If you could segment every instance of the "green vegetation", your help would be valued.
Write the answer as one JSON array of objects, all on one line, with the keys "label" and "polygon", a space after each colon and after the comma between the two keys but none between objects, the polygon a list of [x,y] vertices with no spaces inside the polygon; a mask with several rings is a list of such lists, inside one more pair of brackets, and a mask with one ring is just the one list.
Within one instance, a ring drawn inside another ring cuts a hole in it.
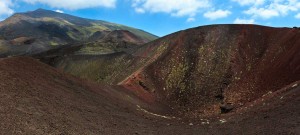
[{"label": "green vegetation", "polygon": [[131,48],[133,48],[137,46],[136,44],[120,41],[94,41],[96,42],[91,42],[85,43],[83,47],[78,51],[77,50],[76,54],[87,55],[96,55],[109,54],[117,52],[125,51]]},{"label": "green vegetation", "polygon": [[42,18],[36,19],[39,21],[48,22],[57,24],[61,26],[62,26],[75,25],[66,20],[62,19],[52,18],[48,17],[44,17]]},{"label": "green vegetation", "polygon": [[95,23],[90,23],[93,25],[91,26],[86,28],[88,32],[89,31],[91,33],[96,33],[94,32],[101,31],[108,30],[110,29],[106,27],[106,26]]},{"label": "green vegetation", "polygon": [[[115,25],[99,23],[90,23],[93,25],[89,26],[77,26],[72,24],[64,23],[63,23],[64,21],[61,22],[57,24],[63,25],[67,25],[72,28],[78,31],[79,32],[69,31],[68,30],[68,35],[73,39],[78,40],[82,40],[86,39],[94,34],[95,32],[100,31],[105,31],[122,30],[127,30],[146,40],[151,41],[157,39],[157,37],[149,33],[136,29],[120,25]],[[58,20],[53,19],[52,21],[54,22]]]},{"label": "green vegetation", "polygon": [[2,45],[1,44],[1,40],[0,42],[0,53],[2,53],[8,51],[8,48]]},{"label": "green vegetation", "polygon": [[110,47],[96,46],[87,46],[83,48],[78,51],[77,54],[83,54],[87,55],[87,54],[91,55],[95,55],[108,54],[116,52],[113,50],[115,49],[108,48]]},{"label": "green vegetation", "polygon": [[56,46],[60,44],[54,41],[50,41],[50,45],[52,46]]},{"label": "green vegetation", "polygon": [[[186,110],[192,109],[191,106],[197,107],[201,106],[201,103],[212,103],[216,101],[215,96],[223,94],[221,90],[225,88],[227,83],[228,85],[232,78],[228,73],[230,66],[230,58],[231,46],[218,47],[216,43],[211,42],[207,42],[207,44],[200,44],[197,50],[197,54],[190,55],[191,51],[187,50],[188,45],[183,46],[184,48],[180,48],[181,51],[172,52],[166,59],[156,64],[162,66],[161,71],[159,71],[158,78],[161,77],[164,82],[165,88],[162,88],[166,93],[167,98],[172,101],[177,105],[182,106],[180,107],[189,106]],[[163,46],[159,46],[157,50],[164,50]],[[196,102],[198,101],[204,101],[202,102]]]},{"label": "green vegetation", "polygon": [[64,62],[57,66],[61,68],[62,68],[67,72],[79,77],[84,78],[85,78],[98,82],[109,84],[116,84],[121,81],[127,77],[137,69],[137,67],[133,65],[133,59],[129,58],[125,55],[121,55],[116,57],[107,59],[108,58],[103,57],[103,58],[100,57],[95,59],[93,58],[90,59],[86,58],[82,58],[81,60],[77,60],[75,61],[70,59],[70,60],[67,59],[63,61]]},{"label": "green vegetation", "polygon": [[[60,18],[61,17],[56,18],[48,17],[35,18],[35,19],[26,17],[29,19],[35,20],[36,21],[50,23],[59,25],[61,27],[65,27],[70,29],[71,30],[67,31],[68,36],[73,39],[78,41],[87,39],[96,32],[99,31],[105,31],[122,30],[126,30],[130,31],[138,36],[139,36],[149,41],[151,41],[157,38],[157,37],[151,34],[140,30],[125,26],[117,24],[105,22],[97,21],[86,21],[87,25],[75,25],[77,24],[73,21],[75,20],[68,21],[68,19]],[[79,22],[82,21],[84,21],[80,18],[77,18]]]},{"label": "green vegetation", "polygon": [[[185,85],[184,81],[186,73],[188,70],[188,65],[184,62],[180,63],[176,64],[178,65],[173,65],[173,68],[172,66],[171,71],[167,77],[166,84],[167,90],[171,90],[174,89],[179,91],[179,93],[182,93],[187,90],[186,89],[187,87]],[[176,61],[173,59],[172,58],[171,63],[173,63]]]}]

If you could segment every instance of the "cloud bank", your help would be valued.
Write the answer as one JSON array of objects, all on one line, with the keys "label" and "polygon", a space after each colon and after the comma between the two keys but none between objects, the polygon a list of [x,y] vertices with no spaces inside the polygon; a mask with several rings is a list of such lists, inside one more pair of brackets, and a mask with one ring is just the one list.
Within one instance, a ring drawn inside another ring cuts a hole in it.
[{"label": "cloud bank", "polygon": [[239,3],[241,6],[252,5],[263,5],[265,2],[265,0],[231,0],[231,1]]},{"label": "cloud bank", "polygon": [[1,0],[0,3],[0,16],[5,15],[10,15],[14,13],[14,11],[11,7],[13,6],[13,4],[11,0]]},{"label": "cloud bank", "polygon": [[189,17],[188,22],[194,21],[194,19],[193,17],[195,16],[203,10],[208,8],[211,7],[211,1],[209,0],[132,0],[132,6],[135,10],[136,12],[140,13],[144,13],[148,12],[153,13],[161,13],[170,14],[171,16],[180,17],[186,16]]},{"label": "cloud bank", "polygon": [[204,16],[204,17],[209,19],[214,20],[222,18],[224,18],[230,15],[232,13],[228,10],[218,10],[214,11],[210,11],[205,13]]},{"label": "cloud bank", "polygon": [[113,8],[117,5],[116,4],[117,0],[21,0],[27,3],[34,4],[38,3],[43,4],[45,4],[53,8],[57,8],[70,10],[74,10],[90,8],[98,7]]}]

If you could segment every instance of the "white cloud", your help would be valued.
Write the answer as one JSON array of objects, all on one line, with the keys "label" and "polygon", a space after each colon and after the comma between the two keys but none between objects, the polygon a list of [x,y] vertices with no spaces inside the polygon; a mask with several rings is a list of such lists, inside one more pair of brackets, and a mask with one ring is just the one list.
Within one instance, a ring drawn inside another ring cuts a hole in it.
[{"label": "white cloud", "polygon": [[253,19],[242,19],[238,18],[236,19],[235,19],[233,23],[236,24],[254,24],[255,22],[255,20]]},{"label": "white cloud", "polygon": [[246,14],[251,15],[254,17],[260,17],[264,19],[268,19],[274,17],[276,17],[280,15],[278,11],[274,9],[270,9],[260,8],[253,7],[248,10],[243,12]]},{"label": "white cloud", "polygon": [[250,7],[248,10],[244,11],[244,13],[250,15],[255,18],[259,17],[260,18],[265,19],[269,19],[273,17],[276,17],[285,16],[287,15],[291,12],[299,11],[298,10],[300,7],[300,2],[297,0],[273,0],[275,1],[270,1],[270,4],[264,5],[259,7],[255,6]]},{"label": "white cloud", "polygon": [[194,22],[196,19],[192,17],[191,17],[187,19],[187,22]]},{"label": "white cloud", "polygon": [[55,12],[62,13],[64,13],[64,11],[60,10],[55,10]]},{"label": "white cloud", "polygon": [[208,18],[212,20],[223,18],[224,18],[230,15],[232,13],[228,10],[217,10],[215,11],[209,11],[204,14],[204,17]]},{"label": "white cloud", "polygon": [[300,13],[299,13],[295,15],[296,20],[297,19],[300,19]]},{"label": "white cloud", "polygon": [[210,0],[132,0],[132,7],[135,8],[135,11],[139,12],[139,11],[155,13],[165,13],[170,14],[173,16],[181,17],[182,16],[187,16],[192,17],[202,10],[207,8],[211,6]]},{"label": "white cloud", "polygon": [[23,1],[32,4],[38,3],[45,4],[53,8],[58,8],[72,10],[82,9],[89,8],[99,7],[114,8],[116,5],[116,1],[118,0],[71,0],[73,1],[67,0],[21,0]]},{"label": "white cloud", "polygon": [[5,15],[10,15],[14,13],[13,9],[10,7],[14,5],[13,4],[11,0],[1,0],[0,3],[0,16]]},{"label": "white cloud", "polygon": [[232,0],[230,1],[236,2],[243,6],[248,5],[263,5],[265,2],[265,0]]},{"label": "white cloud", "polygon": [[140,13],[145,13],[145,10],[141,8],[135,8],[135,12]]}]

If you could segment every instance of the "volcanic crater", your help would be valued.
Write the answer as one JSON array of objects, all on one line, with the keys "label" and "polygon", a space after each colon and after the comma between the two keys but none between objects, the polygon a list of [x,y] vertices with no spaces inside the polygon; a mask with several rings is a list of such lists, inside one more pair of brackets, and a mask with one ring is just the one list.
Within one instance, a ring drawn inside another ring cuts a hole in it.
[{"label": "volcanic crater", "polygon": [[[32,56],[41,60],[44,64],[27,57],[9,58],[0,61],[1,65],[0,71],[11,77],[2,78],[1,82],[14,81],[10,84],[2,83],[1,96],[8,98],[13,95],[27,102],[32,102],[18,93],[23,92],[27,95],[35,95],[34,103],[40,104],[36,112],[27,107],[21,106],[17,109],[9,108],[0,110],[6,112],[10,109],[16,110],[11,115],[21,114],[32,117],[37,116],[53,123],[49,126],[39,125],[39,118],[26,119],[33,129],[42,133],[46,130],[37,130],[48,128],[48,133],[83,133],[100,134],[120,134],[123,129],[125,134],[221,134],[251,134],[282,133],[297,134],[299,126],[299,117],[300,59],[300,30],[295,28],[276,28],[253,25],[208,25],[174,33],[138,47],[133,50],[104,55],[86,55],[76,53],[80,47],[65,54],[63,49],[60,53],[50,52]],[[25,118],[15,117],[23,129],[27,131],[26,124],[21,122]],[[61,117],[55,113],[65,114],[67,109],[72,114]],[[59,126],[73,125],[67,129],[74,130],[64,130]],[[53,109],[47,110],[49,105],[53,105]],[[8,89],[15,90],[8,94]],[[2,112],[1,118],[7,117]],[[17,128],[14,126],[6,125],[10,128]],[[22,87],[27,90],[18,91]],[[54,102],[53,98],[61,102]],[[46,64],[56,67],[56,69],[51,67]],[[45,116],[46,112],[51,114]],[[29,69],[20,67],[30,67]],[[39,95],[45,93],[49,95]],[[62,109],[69,106],[66,110]]]}]

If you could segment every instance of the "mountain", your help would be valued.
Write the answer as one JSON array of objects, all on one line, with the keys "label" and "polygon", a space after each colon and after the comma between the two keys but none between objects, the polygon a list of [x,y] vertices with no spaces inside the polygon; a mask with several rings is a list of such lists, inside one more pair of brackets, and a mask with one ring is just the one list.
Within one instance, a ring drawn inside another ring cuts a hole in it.
[{"label": "mountain", "polygon": [[204,26],[175,33],[146,44],[133,51],[97,56],[77,55],[71,54],[64,56],[55,55],[55,58],[46,61],[68,73],[102,83],[122,86],[148,102],[158,102],[163,103],[174,109],[173,114],[189,117],[202,117],[218,115],[230,111],[237,111],[242,108],[259,100],[266,95],[277,92],[288,85],[292,84],[300,80],[300,30],[295,28],[276,28],[253,25],[213,25],[209,26]]},{"label": "mountain", "polygon": [[72,43],[81,42],[89,42],[101,40],[102,41],[107,39],[112,38],[118,41],[118,43],[123,41],[127,43],[132,43],[138,45],[157,39],[157,36],[153,35],[142,30],[137,29],[122,25],[107,22],[98,20],[94,20],[86,19],[65,14],[59,13],[53,11],[41,9],[36,9],[38,10],[22,13],[17,13],[0,23],[0,47],[2,51],[2,55],[5,52],[11,55],[31,54],[49,50],[56,47],[60,45],[64,45]]}]

